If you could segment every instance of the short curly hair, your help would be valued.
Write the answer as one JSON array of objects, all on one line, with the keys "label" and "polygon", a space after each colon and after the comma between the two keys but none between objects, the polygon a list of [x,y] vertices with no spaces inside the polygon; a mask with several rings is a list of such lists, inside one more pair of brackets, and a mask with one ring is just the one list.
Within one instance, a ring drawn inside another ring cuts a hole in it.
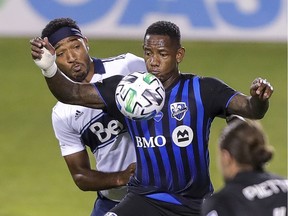
[{"label": "short curly hair", "polygon": [[63,27],[70,27],[78,29],[81,33],[80,27],[77,24],[75,20],[72,19],[67,17],[68,18],[58,18],[54,19],[48,23],[44,29],[43,29],[41,34],[41,38],[49,37],[55,32],[59,29]]},{"label": "short curly hair", "polygon": [[145,33],[144,38],[145,40],[146,35],[165,35],[169,36],[172,40],[174,40],[179,47],[181,46],[181,35],[179,27],[175,24],[169,21],[158,21],[156,22],[151,24],[147,29]]}]

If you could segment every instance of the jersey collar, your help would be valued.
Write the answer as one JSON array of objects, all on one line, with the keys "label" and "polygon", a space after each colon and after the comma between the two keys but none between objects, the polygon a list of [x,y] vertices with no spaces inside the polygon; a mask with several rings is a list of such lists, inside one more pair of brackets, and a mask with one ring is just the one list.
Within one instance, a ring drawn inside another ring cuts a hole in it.
[{"label": "jersey collar", "polygon": [[94,74],[104,74],[106,73],[103,62],[100,60],[102,59],[92,58],[93,59],[94,67]]}]

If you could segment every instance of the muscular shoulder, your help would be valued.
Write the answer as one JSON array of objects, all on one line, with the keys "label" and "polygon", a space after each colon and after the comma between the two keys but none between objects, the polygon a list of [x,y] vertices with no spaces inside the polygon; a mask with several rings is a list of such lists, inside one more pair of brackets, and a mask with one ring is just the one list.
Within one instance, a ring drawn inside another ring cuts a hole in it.
[{"label": "muscular shoulder", "polygon": [[221,86],[228,86],[225,82],[217,78],[213,77],[199,77],[199,78],[201,85],[203,85],[208,88],[209,87],[217,88]]},{"label": "muscular shoulder", "polygon": [[182,75],[182,79],[194,79],[199,81],[200,85],[207,87],[211,87],[209,88],[220,86],[228,86],[225,82],[219,79],[214,77],[210,77],[200,76],[190,73],[183,73]]}]

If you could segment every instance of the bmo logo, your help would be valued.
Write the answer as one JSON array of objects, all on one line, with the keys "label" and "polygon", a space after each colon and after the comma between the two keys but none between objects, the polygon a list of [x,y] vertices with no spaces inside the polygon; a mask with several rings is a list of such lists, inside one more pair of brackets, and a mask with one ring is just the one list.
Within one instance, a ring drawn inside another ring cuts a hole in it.
[{"label": "bmo logo", "polygon": [[[193,130],[189,127],[185,125],[182,125],[175,128],[172,133],[172,139],[173,143],[179,147],[186,147],[191,144],[192,144],[193,136],[194,135]],[[165,137],[162,135],[158,135],[160,136],[153,137],[149,137],[148,141],[145,137],[142,137],[136,136],[136,146],[139,148],[150,148],[161,147],[165,145],[166,145],[167,141]]]},{"label": "bmo logo", "polygon": [[119,121],[115,120],[110,120],[112,121],[108,122],[107,127],[103,127],[105,126],[100,122],[96,122],[91,125],[90,126],[89,128],[92,133],[96,135],[99,141],[103,143],[106,142],[111,139],[112,136],[115,136],[119,134],[124,128],[122,124]]},{"label": "bmo logo", "polygon": [[164,146],[166,143],[166,138],[164,136],[160,135],[160,136],[153,137],[149,137],[148,141],[145,137],[141,137],[137,136],[135,137],[136,139],[136,143],[138,148],[151,148]]}]

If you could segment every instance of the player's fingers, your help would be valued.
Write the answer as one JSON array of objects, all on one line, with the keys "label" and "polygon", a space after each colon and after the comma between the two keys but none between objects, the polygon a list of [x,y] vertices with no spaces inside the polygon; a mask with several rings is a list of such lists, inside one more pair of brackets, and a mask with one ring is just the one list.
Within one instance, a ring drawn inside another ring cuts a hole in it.
[{"label": "player's fingers", "polygon": [[267,81],[266,79],[260,79],[258,83],[259,87],[257,88],[256,93],[258,95],[263,95],[264,92],[266,87]]},{"label": "player's fingers", "polygon": [[44,53],[43,52],[42,48],[44,48],[39,46],[39,45],[31,45],[31,51],[40,53]]},{"label": "player's fingers", "polygon": [[253,81],[251,86],[250,91],[251,96],[258,96],[260,100],[261,99],[266,99],[270,97],[273,91],[273,88],[269,82],[265,79],[263,79],[259,77],[260,78],[257,78]]},{"label": "player's fingers", "polygon": [[261,99],[265,99],[263,100],[268,99],[269,99],[273,93],[274,91],[273,87],[268,81],[265,85],[265,88],[263,94],[263,98]]},{"label": "player's fingers", "polygon": [[36,51],[31,50],[31,55],[34,60],[37,59],[41,59],[42,58],[42,54],[40,51],[40,53]]},{"label": "player's fingers", "polygon": [[49,51],[53,56],[55,53],[55,49],[54,48],[49,42],[47,37],[44,38],[45,46],[45,47],[48,51],[49,49]]},{"label": "player's fingers", "polygon": [[36,37],[30,40],[31,48],[31,54],[33,58],[33,59],[41,57],[39,58],[41,58],[42,53],[43,55],[43,49],[42,51],[44,41],[43,40],[41,37]]},{"label": "player's fingers", "polygon": [[261,86],[261,82],[263,81],[260,81],[264,79],[261,78],[256,78],[252,83],[250,89],[252,89],[256,91],[256,89],[257,89]]},{"label": "player's fingers", "polygon": [[273,92],[273,88],[271,84],[265,79],[260,79],[258,83],[255,83],[255,89],[251,89],[250,93],[251,93],[252,96],[258,96],[258,98],[262,100],[266,100],[270,98]]},{"label": "player's fingers", "polygon": [[250,87],[250,95],[252,96],[256,96],[260,94],[259,89],[260,85],[261,87],[261,82],[259,81],[263,78],[256,78],[252,83]]},{"label": "player's fingers", "polygon": [[40,47],[36,45],[31,45],[31,55],[33,59],[41,59],[43,52],[42,47]]},{"label": "player's fingers", "polygon": [[32,46],[36,46],[40,48],[43,47],[43,43],[44,43],[43,39],[39,37],[36,37],[34,38],[29,41],[31,45]]}]

